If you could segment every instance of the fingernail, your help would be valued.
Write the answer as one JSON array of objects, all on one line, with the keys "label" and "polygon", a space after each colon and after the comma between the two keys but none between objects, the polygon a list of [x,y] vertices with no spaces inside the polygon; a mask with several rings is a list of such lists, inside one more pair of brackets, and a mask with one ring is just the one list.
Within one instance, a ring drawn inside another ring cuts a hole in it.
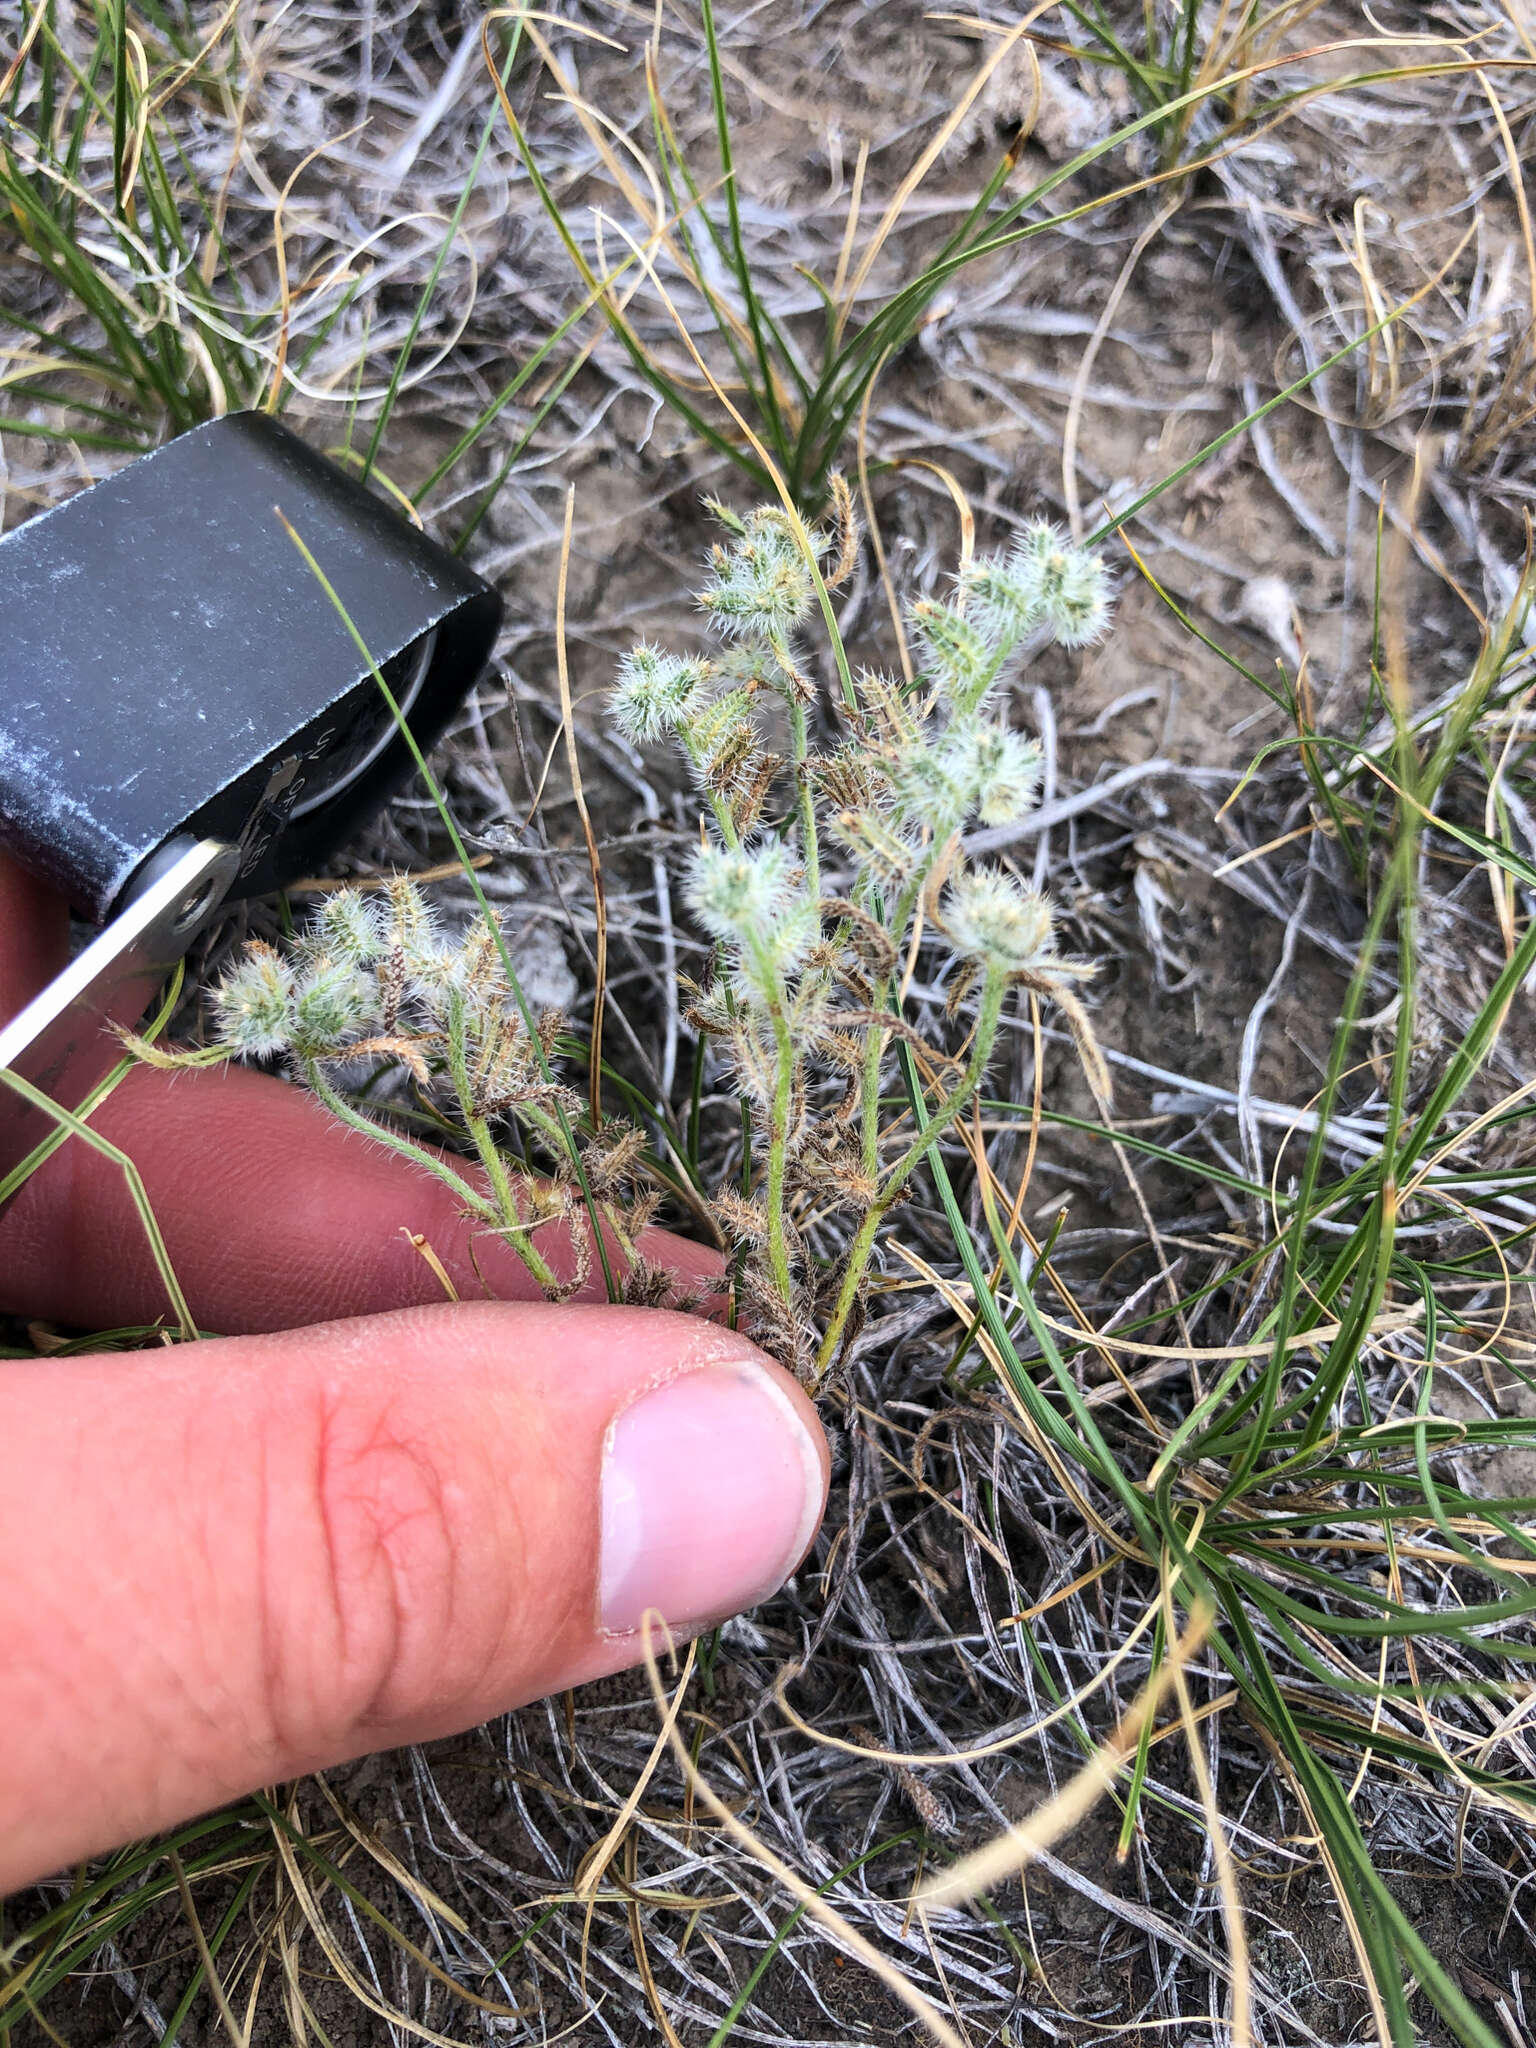
[{"label": "fingernail", "polygon": [[600,1622],[607,1633],[635,1630],[647,1609],[656,1609],[678,1630],[694,1629],[741,1611],[764,1599],[788,1577],[811,1540],[821,1511],[824,1480],[817,1446],[785,1389],[759,1364],[745,1357],[727,1357],[694,1367],[641,1396],[615,1418],[606,1443],[601,1485]]}]

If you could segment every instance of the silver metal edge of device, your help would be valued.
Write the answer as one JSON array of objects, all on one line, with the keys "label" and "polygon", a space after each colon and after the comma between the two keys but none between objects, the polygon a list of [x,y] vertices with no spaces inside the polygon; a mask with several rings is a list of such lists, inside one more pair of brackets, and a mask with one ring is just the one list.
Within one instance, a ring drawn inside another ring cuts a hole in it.
[{"label": "silver metal edge of device", "polygon": [[[185,954],[194,937],[224,899],[239,867],[238,849],[220,840],[181,838],[162,848],[139,879],[126,906],[32,1001],[0,1029],[0,1064],[48,1093],[67,1074],[72,1108],[121,1056],[105,1025],[108,1018],[129,1027],[141,1018],[165,976]],[[48,1133],[49,1119],[0,1078],[0,1175],[19,1162]]]}]

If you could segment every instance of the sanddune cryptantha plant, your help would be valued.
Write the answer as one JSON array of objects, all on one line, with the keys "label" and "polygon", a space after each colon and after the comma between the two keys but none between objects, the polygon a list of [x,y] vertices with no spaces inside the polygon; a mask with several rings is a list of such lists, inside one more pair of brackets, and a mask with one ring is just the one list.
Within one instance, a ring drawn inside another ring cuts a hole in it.
[{"label": "sanddune cryptantha plant", "polygon": [[[730,537],[714,549],[700,604],[719,637],[708,657],[639,646],[622,663],[611,712],[622,735],[640,745],[669,739],[683,759],[707,810],[702,842],[689,863],[688,904],[717,947],[713,975],[694,992],[690,1021],[717,1040],[752,1111],[756,1166],[749,1195],[718,1191],[715,1212],[740,1249],[738,1280],[748,1324],[813,1382],[829,1371],[860,1319],[879,1230],[921,1162],[970,1105],[986,1072],[1009,991],[1022,985],[1055,997],[1085,1039],[1083,1014],[1067,983],[1085,969],[1058,956],[1050,903],[1003,868],[971,866],[959,848],[967,824],[1006,825],[1023,817],[1039,798],[1039,747],[1007,722],[1007,693],[1028,647],[1048,639],[1078,647],[1104,631],[1110,604],[1102,561],[1043,524],[1029,525],[1007,554],[969,560],[948,598],[914,603],[908,620],[922,663],[910,686],[870,671],[853,676],[840,739],[823,752],[811,746],[812,663],[800,642],[819,610],[815,564],[828,557],[830,584],[852,556],[845,508],[834,531],[810,533],[790,515],[768,508],[740,518],[716,506]],[[951,954],[950,1015],[976,999],[968,1044],[954,1055],[922,1042],[905,1012],[912,973],[925,936]],[[924,1128],[915,1132],[888,1109],[884,1085],[889,1054],[900,1041],[916,1042],[935,1080]],[[806,1217],[852,1231],[828,1270],[820,1270],[805,1241]],[[758,707],[775,698],[782,705],[788,757],[771,750]]]},{"label": "sanddune cryptantha plant", "polygon": [[[961,850],[966,827],[1016,823],[1038,802],[1040,750],[1008,722],[1009,687],[1032,646],[1087,644],[1106,629],[1110,601],[1102,562],[1043,524],[1029,525],[1006,554],[968,559],[947,596],[913,602],[907,620],[920,663],[910,684],[838,663],[848,685],[838,717],[819,718],[808,629],[853,561],[857,539],[843,494],[831,529],[810,531],[785,511],[716,512],[727,529],[698,600],[715,634],[706,654],[637,646],[622,662],[610,715],[628,742],[674,747],[701,801],[701,840],[687,861],[686,901],[714,948],[710,971],[687,987],[689,1022],[718,1047],[751,1115],[752,1162],[744,1187],[713,1189],[707,1204],[734,1254],[735,1307],[746,1327],[814,1386],[828,1375],[862,1322],[879,1234],[924,1160],[977,1098],[1011,991],[1030,989],[1062,1007],[1095,1073],[1092,1035],[1071,983],[1089,970],[1058,953],[1051,903],[1004,867],[974,865]],[[621,1255],[609,1274],[623,1299],[661,1298],[637,1243],[658,1199],[645,1185],[645,1136],[621,1118],[592,1131],[582,1099],[557,1076],[558,1017],[527,1012],[499,928],[487,917],[449,934],[418,886],[398,878],[381,893],[337,890],[286,950],[255,942],[214,992],[215,1042],[193,1054],[135,1047],[158,1064],[280,1057],[337,1117],[446,1181],[476,1225],[511,1248],[552,1298],[571,1293],[589,1278],[595,1222]],[[959,1040],[953,1047],[923,1036],[909,991],[925,943],[948,963],[947,1017]],[[896,1050],[913,1055],[925,1094],[921,1117],[907,1115],[889,1085]],[[390,1068],[408,1084],[407,1116],[398,1098],[346,1083]],[[558,1222],[576,1253],[557,1273],[538,1234]],[[776,704],[788,752],[770,745],[767,714]]]}]

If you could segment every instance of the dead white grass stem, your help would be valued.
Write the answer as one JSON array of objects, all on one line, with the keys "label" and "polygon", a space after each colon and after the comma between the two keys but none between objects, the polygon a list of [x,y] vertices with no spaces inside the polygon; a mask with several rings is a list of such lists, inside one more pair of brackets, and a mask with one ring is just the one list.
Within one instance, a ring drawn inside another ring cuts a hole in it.
[{"label": "dead white grass stem", "polygon": [[[817,1920],[849,1954],[864,1964],[944,2048],[969,2048],[937,2008],[826,1899],[786,1864],[739,1819],[707,1783],[674,1724],[667,1739],[686,1782],[696,1799],[710,1812],[725,1833],[787,1889],[809,1916]],[[646,1670],[657,1711],[665,1723],[668,1705],[653,1645],[653,1634],[658,1627],[665,1633],[664,1619],[654,1610],[648,1610],[641,1623],[646,1655]]]},{"label": "dead white grass stem", "polygon": [[1176,1686],[1183,1667],[1202,1646],[1214,1616],[1208,1607],[1196,1606],[1186,1632],[1172,1642],[1162,1664],[1115,1729],[1066,1785],[1026,1820],[928,1880],[918,1891],[919,1904],[931,1907],[960,1906],[1017,1874],[1077,1826],[1112,1787],[1122,1768],[1130,1760],[1168,1691]]},{"label": "dead white grass stem", "polygon": [[1069,527],[1075,542],[1083,539],[1083,523],[1078,486],[1076,454],[1084,400],[1094,364],[1143,255],[1183,203],[1186,192],[1180,186],[1145,225],[1128,254],[1106,300],[1097,323],[1084,348],[1075,377],[1062,432],[1062,482]]}]

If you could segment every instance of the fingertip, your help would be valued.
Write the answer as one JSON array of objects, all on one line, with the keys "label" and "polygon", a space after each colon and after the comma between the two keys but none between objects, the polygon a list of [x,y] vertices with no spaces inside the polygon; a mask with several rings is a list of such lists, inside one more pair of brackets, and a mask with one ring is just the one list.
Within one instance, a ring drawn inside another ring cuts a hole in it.
[{"label": "fingertip", "polygon": [[813,1541],[824,1511],[830,1467],[825,1436],[812,1404],[792,1376],[737,1332],[721,1330],[682,1349],[677,1367],[618,1410],[605,1438],[601,1487],[598,1620],[605,1636],[632,1635],[648,1611],[660,1612],[674,1628],[688,1633],[759,1603],[794,1573]]}]

